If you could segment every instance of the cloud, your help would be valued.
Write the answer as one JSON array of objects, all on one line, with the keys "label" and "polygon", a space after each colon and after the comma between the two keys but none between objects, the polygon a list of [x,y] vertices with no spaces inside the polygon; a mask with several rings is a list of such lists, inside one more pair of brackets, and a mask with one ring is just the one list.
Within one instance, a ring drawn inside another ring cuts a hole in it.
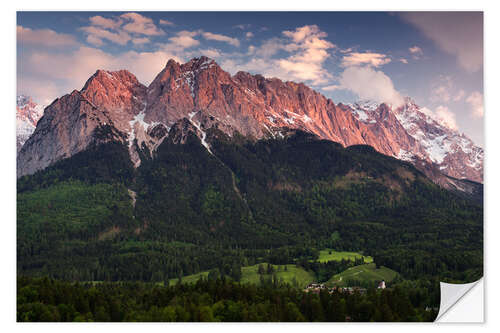
[{"label": "cloud", "polygon": [[351,53],[353,50],[353,48],[348,48],[346,49],[341,49],[340,52],[343,53]]},{"label": "cloud", "polygon": [[123,26],[123,29],[128,32],[133,33],[141,34],[151,36],[156,36],[163,35],[166,33],[160,29],[154,24],[152,19],[144,16],[137,13],[130,13],[122,14],[121,17],[122,18],[129,22]]},{"label": "cloud", "polygon": [[227,36],[221,34],[217,34],[209,32],[201,32],[201,34],[205,39],[218,41],[223,42],[225,42],[231,45],[238,47],[240,43],[238,39]]},{"label": "cloud", "polygon": [[251,24],[241,24],[233,26],[233,28],[241,29],[242,30],[246,30],[250,28],[251,26]]},{"label": "cloud", "polygon": [[423,55],[423,50],[419,47],[415,45],[416,46],[413,46],[408,49],[410,53],[411,53],[413,58],[417,60]]},{"label": "cloud", "polygon": [[283,34],[288,37],[292,38],[295,43],[298,43],[306,41],[309,38],[313,37],[318,38],[323,38],[328,36],[325,32],[321,31],[317,25],[307,25],[305,26],[296,28],[295,31],[283,31]]},{"label": "cloud", "polygon": [[395,89],[392,81],[386,74],[381,71],[376,70],[370,67],[356,67],[347,67],[341,75],[339,80],[341,88],[350,90],[358,95],[362,99],[367,99],[391,104],[394,106],[398,106],[404,103],[404,100],[401,94]]},{"label": "cloud", "polygon": [[150,42],[150,39],[146,37],[139,37],[137,38],[133,38],[132,41],[133,44],[138,45],[146,44]]},{"label": "cloud", "polygon": [[400,58],[399,61],[404,64],[408,64],[408,60],[404,58]]},{"label": "cloud", "polygon": [[365,65],[370,65],[375,67],[379,67],[388,63],[392,60],[384,54],[368,52],[363,53],[353,52],[343,57],[342,64],[340,64],[344,67],[356,66]]},{"label": "cloud", "polygon": [[176,25],[174,23],[168,20],[162,19],[160,19],[159,22],[160,25],[172,26]]},{"label": "cloud", "polygon": [[466,101],[470,106],[472,109],[472,115],[479,118],[484,116],[484,111],[483,96],[480,92],[476,91],[475,91],[469,95],[466,100]]},{"label": "cloud", "polygon": [[261,74],[267,77],[277,77],[283,80],[287,80],[303,82],[307,81],[315,85],[320,85],[328,83],[332,76],[328,70],[323,67],[324,61],[330,57],[329,50],[337,47],[332,43],[324,38],[328,35],[319,29],[316,25],[310,26],[299,27],[292,31],[282,31],[282,37],[275,37],[265,40],[258,46],[250,45],[245,53],[233,53],[221,60],[222,67],[232,73],[242,70]]},{"label": "cloud", "polygon": [[249,39],[255,36],[254,35],[253,33],[249,31],[249,33],[248,31],[245,35],[247,39]]},{"label": "cloud", "polygon": [[338,85],[331,85],[327,86],[321,87],[322,90],[329,91],[333,91],[343,89],[342,86]]},{"label": "cloud", "polygon": [[94,16],[89,18],[91,25],[98,26],[108,29],[117,29],[123,22],[121,19],[117,18],[109,19],[111,18],[105,18],[101,16]]},{"label": "cloud", "polygon": [[447,106],[439,105],[433,112],[431,109],[424,107],[419,110],[440,124],[453,130],[457,130],[459,128],[457,127],[455,113],[451,112]]},{"label": "cloud", "polygon": [[81,27],[80,30],[88,34],[87,41],[92,44],[99,46],[103,45],[103,39],[106,39],[112,42],[116,43],[120,45],[126,45],[131,39],[129,34],[123,31],[113,32],[108,30],[93,26],[88,26],[84,27]]},{"label": "cloud", "polygon": [[126,69],[136,75],[140,82],[148,85],[164,67],[168,59],[172,58],[178,61],[183,61],[178,55],[161,50],[153,52],[142,52],[130,51],[119,54],[111,54],[92,47],[82,46],[72,52],[66,53],[54,53],[46,51],[36,51],[21,58],[19,66],[28,75],[18,75],[19,79],[17,87],[19,93],[25,93],[33,96],[36,101],[50,101],[69,92],[74,89],[81,89],[88,78],[98,69],[115,70]]},{"label": "cloud", "polygon": [[431,84],[431,91],[430,100],[433,102],[443,103],[447,103],[452,100],[452,96],[453,82],[450,76],[446,76],[440,75],[436,81]]},{"label": "cloud", "polygon": [[283,31],[283,35],[291,39],[294,43],[287,43],[280,48],[286,51],[294,53],[285,59],[281,59],[277,61],[282,70],[294,79],[301,81],[310,81],[314,84],[325,84],[332,76],[327,70],[323,68],[323,62],[330,56],[327,50],[337,47],[333,44],[325,39],[328,35],[324,32],[320,30],[318,26],[314,25],[310,25],[297,28],[293,31]]},{"label": "cloud", "polygon": [[212,49],[203,49],[199,50],[199,53],[208,57],[214,59],[221,57],[222,55],[220,51],[216,49],[210,48]]},{"label": "cloud", "polygon": [[180,51],[192,47],[199,45],[200,43],[199,41],[193,38],[199,33],[195,31],[188,31],[184,30],[179,32],[174,36],[169,38],[169,43],[164,45],[164,49],[172,51]]},{"label": "cloud", "polygon": [[458,101],[462,100],[465,96],[465,92],[462,88],[453,98],[453,101],[457,102]]},{"label": "cloud", "polygon": [[459,129],[456,123],[455,114],[449,110],[449,108],[441,105],[437,107],[435,111],[435,115],[438,121],[442,124],[446,126],[451,129],[455,130]]},{"label": "cloud", "polygon": [[483,65],[483,12],[405,12],[400,14],[402,18],[413,25],[436,44],[440,49],[455,56],[460,66],[470,72],[478,71]]},{"label": "cloud", "polygon": [[17,38],[17,42],[19,43],[37,45],[42,45],[48,47],[59,47],[72,46],[78,44],[74,36],[67,34],[59,33],[53,30],[49,29],[43,29],[35,30],[18,25],[16,29]]},{"label": "cloud", "polygon": [[135,45],[142,45],[150,42],[149,36],[157,36],[166,34],[161,29],[157,28],[152,19],[136,13],[127,13],[122,15],[109,18],[98,16],[89,17],[90,26],[81,27],[80,30],[87,34],[87,42],[95,46],[103,46],[105,40],[121,45],[126,45],[130,40]]}]

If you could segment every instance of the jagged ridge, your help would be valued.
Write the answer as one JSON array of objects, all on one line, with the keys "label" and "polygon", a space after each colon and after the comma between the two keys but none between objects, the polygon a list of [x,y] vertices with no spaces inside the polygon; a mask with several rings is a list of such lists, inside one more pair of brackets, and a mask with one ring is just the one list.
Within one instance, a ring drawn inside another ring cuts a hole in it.
[{"label": "jagged ridge", "polygon": [[[427,145],[413,128],[428,130],[427,138],[444,138],[433,133],[444,129],[429,122],[424,126],[417,106],[409,101],[401,108],[394,110],[386,104],[360,104],[354,105],[336,104],[331,100],[301,83],[285,82],[275,78],[270,79],[240,71],[234,77],[222,70],[211,58],[199,57],[182,64],[170,59],[148,88],[141,84],[134,75],[125,70],[114,72],[99,70],[89,79],[81,91],[75,91],[56,100],[47,108],[46,115],[19,154],[18,161],[18,176],[31,173],[82,150],[95,140],[95,130],[104,126],[112,127],[110,136],[106,140],[117,140],[126,143],[129,147],[131,158],[136,167],[141,163],[138,150],[146,148],[151,152],[155,150],[173,126],[184,119],[193,125],[193,130],[210,152],[206,131],[210,128],[217,128],[231,137],[237,132],[249,138],[257,139],[283,136],[284,128],[297,129],[314,134],[320,138],[338,142],[345,146],[367,144],[384,154],[411,161],[417,166],[422,163],[433,167],[433,172],[426,172],[432,176],[437,168],[453,177],[482,181],[482,150],[468,142],[466,147],[456,140],[466,140],[464,136],[450,131],[445,132],[447,140],[453,143],[441,146],[452,150],[441,160],[436,160],[432,145]],[[475,157],[474,163],[463,163],[464,157],[459,150],[466,154],[468,148]],[[419,118],[414,122],[407,115],[409,110]]]}]

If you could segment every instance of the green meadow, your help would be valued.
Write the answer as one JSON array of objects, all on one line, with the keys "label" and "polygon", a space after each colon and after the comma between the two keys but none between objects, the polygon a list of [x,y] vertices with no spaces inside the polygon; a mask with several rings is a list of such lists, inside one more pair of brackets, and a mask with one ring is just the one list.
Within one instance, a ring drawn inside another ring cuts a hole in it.
[{"label": "green meadow", "polygon": [[[260,285],[261,281],[261,277],[267,280],[272,279],[273,274],[275,275],[277,280],[291,284],[301,288],[314,281],[314,274],[305,270],[304,269],[293,264],[281,265],[272,265],[274,272],[271,274],[259,274],[258,269],[260,264],[267,270],[267,263],[263,263],[250,266],[242,267],[242,276],[240,282],[243,283],[248,283]],[[182,283],[195,283],[202,277],[207,278],[210,271],[205,271],[199,273],[182,277]],[[168,280],[171,285],[178,283],[178,278]]]},{"label": "green meadow", "polygon": [[375,263],[370,263],[352,267],[340,273],[333,276],[326,284],[328,286],[351,286],[358,285],[365,286],[374,285],[384,279],[387,283],[393,281],[398,276],[398,272],[382,266],[377,269]]},{"label": "green meadow", "polygon": [[341,261],[342,259],[349,260],[353,261],[362,257],[364,258],[365,263],[372,263],[374,259],[370,256],[364,256],[360,253],[356,252],[349,252],[337,251],[330,249],[323,249],[325,250],[321,250],[319,256],[318,261],[324,263],[324,262],[333,261]]}]

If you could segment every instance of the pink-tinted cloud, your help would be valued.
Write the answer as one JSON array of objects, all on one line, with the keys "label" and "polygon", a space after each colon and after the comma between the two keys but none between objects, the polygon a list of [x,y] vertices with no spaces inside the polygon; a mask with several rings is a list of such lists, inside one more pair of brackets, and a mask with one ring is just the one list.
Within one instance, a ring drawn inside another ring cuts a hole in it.
[{"label": "pink-tinted cloud", "polygon": [[128,23],[123,26],[123,29],[128,32],[133,33],[141,34],[151,36],[156,36],[163,35],[166,33],[157,27],[154,23],[152,19],[137,13],[132,12],[130,13],[122,14],[121,18],[125,19]]},{"label": "pink-tinted cloud", "polygon": [[369,65],[375,67],[379,67],[388,63],[392,61],[387,55],[379,53],[367,52],[363,53],[353,52],[343,57],[342,62],[342,66],[345,67],[365,65]]},{"label": "pink-tinted cloud", "polygon": [[408,60],[404,58],[400,58],[399,61],[404,64],[408,64]]},{"label": "pink-tinted cloud", "polygon": [[462,100],[465,96],[465,92],[462,88],[461,91],[460,89],[454,97],[453,96],[453,101],[457,102],[458,101]]},{"label": "pink-tinted cloud", "polygon": [[98,26],[108,29],[118,29],[123,22],[124,21],[118,18],[105,18],[101,16],[94,16],[89,18],[91,25]]},{"label": "pink-tinted cloud", "polygon": [[162,19],[160,19],[159,22],[160,25],[171,26],[173,26],[176,25],[172,22],[168,20]]},{"label": "pink-tinted cloud", "polygon": [[198,31],[188,31],[184,30],[179,32],[174,36],[169,38],[169,43],[164,45],[164,48],[171,51],[178,50],[183,50],[192,47],[197,46],[201,43],[196,39],[194,37],[198,35]]},{"label": "pink-tinted cloud", "polygon": [[79,29],[88,34],[87,41],[92,44],[99,46],[104,44],[102,39],[105,39],[120,45],[125,45],[131,40],[131,36],[126,32],[121,30],[117,32],[113,32],[99,27],[91,26],[87,26]]},{"label": "pink-tinted cloud", "polygon": [[475,91],[469,95],[466,100],[466,101],[470,106],[472,110],[472,115],[475,117],[479,118],[483,117],[484,113],[483,95],[479,92]]},{"label": "pink-tinted cloud", "polygon": [[139,37],[137,38],[132,38],[132,43],[135,45],[141,45],[146,44],[150,42],[150,39],[147,37]]},{"label": "pink-tinted cloud", "polygon": [[410,53],[411,53],[413,58],[417,60],[418,59],[423,55],[423,51],[419,46],[415,45],[408,49]]},{"label": "pink-tinted cloud", "polygon": [[446,76],[440,75],[437,80],[431,83],[431,90],[430,101],[437,103],[448,103],[453,97],[453,82],[450,76]]},{"label": "pink-tinted cloud", "polygon": [[[149,52],[142,52],[130,51],[120,54],[110,54],[96,48],[82,46],[73,52],[65,53],[53,53],[46,51],[37,51],[22,59],[20,65],[30,75],[18,80],[18,92],[28,93],[38,101],[52,100],[75,89],[81,89],[88,78],[98,69],[114,70],[127,69],[137,76],[140,82],[147,84],[163,69],[168,59],[172,58],[178,61],[182,60],[175,54],[163,51]],[[38,85],[38,89],[32,89]]]},{"label": "pink-tinted cloud", "polygon": [[416,27],[420,30],[440,48],[444,51],[450,54],[455,55],[460,66],[466,70],[472,72],[478,71],[483,66],[483,16],[482,12],[405,12],[400,14],[402,18]]},{"label": "pink-tinted cloud", "polygon": [[48,29],[39,29],[39,30],[28,28],[18,25],[16,30],[17,34],[17,42],[26,44],[41,45],[48,47],[61,47],[72,46],[77,44],[75,37],[71,35],[67,34],[59,33],[55,31]]}]

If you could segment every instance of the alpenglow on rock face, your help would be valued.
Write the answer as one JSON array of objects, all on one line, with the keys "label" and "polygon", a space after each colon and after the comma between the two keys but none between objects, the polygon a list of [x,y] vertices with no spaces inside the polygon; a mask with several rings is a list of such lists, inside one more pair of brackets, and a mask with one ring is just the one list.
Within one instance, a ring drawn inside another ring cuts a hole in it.
[{"label": "alpenglow on rock face", "polygon": [[[334,102],[303,84],[239,72],[233,76],[223,70],[211,59],[201,56],[183,64],[170,60],[148,87],[141,84],[134,75],[125,70],[113,72],[99,70],[90,78],[82,89],[55,100],[46,110],[35,131],[18,154],[18,176],[33,173],[63,158],[68,157],[92,145],[113,140],[126,144],[129,148],[131,158],[137,168],[141,162],[137,149],[147,147],[150,152],[154,151],[170,132],[171,128],[187,127],[187,121],[204,146],[210,151],[210,144],[207,140],[207,129],[214,127],[232,137],[236,132],[254,139],[281,137],[289,129],[298,129],[315,134],[320,138],[337,142],[345,146],[364,144],[372,146],[381,153],[410,161],[435,165],[443,172],[454,177],[482,181],[482,150],[458,132],[443,129],[439,124],[421,117],[418,107],[408,101],[404,107],[394,110],[386,104],[362,103],[350,105]],[[437,154],[437,142],[441,143],[442,154]],[[426,137],[423,141],[419,129]]]}]

